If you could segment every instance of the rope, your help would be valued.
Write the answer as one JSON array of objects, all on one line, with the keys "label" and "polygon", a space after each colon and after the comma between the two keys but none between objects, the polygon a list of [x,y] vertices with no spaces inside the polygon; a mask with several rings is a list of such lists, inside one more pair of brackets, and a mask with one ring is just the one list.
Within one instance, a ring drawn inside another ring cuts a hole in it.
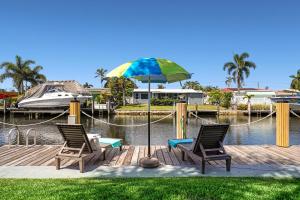
[{"label": "rope", "polygon": [[291,114],[292,114],[298,118],[300,118],[300,116],[297,114],[292,110],[290,110]]},{"label": "rope", "polygon": [[197,118],[202,120],[208,124],[216,124],[214,125],[219,124],[210,120],[205,119],[198,116],[193,113],[190,114]]},{"label": "rope", "polygon": [[[88,114],[83,111],[81,111],[82,113],[88,117],[97,121],[100,121],[102,123],[113,126],[122,127],[140,127],[148,125],[148,123],[141,124],[129,125],[116,124],[107,122],[103,120],[95,118],[92,116]],[[173,115],[175,113],[172,113],[162,118],[155,121],[150,122],[150,124],[153,124],[163,120]]]},{"label": "rope", "polygon": [[268,118],[277,112],[275,111],[271,113],[263,118],[260,119],[249,123],[241,124],[230,125],[230,126],[235,127],[242,126],[246,126],[254,124],[264,120]]},{"label": "rope", "polygon": [[[248,123],[242,124],[237,124],[229,125],[232,127],[244,126],[248,126],[259,122],[264,120],[265,119],[266,119],[271,116],[275,113],[276,113],[275,111],[271,113],[265,117],[260,119],[259,120]],[[192,114],[192,115],[198,118],[211,124],[219,124],[214,122],[213,121],[207,120],[203,118],[199,117],[193,113]],[[300,116],[299,117],[300,119]]]},{"label": "rope", "polygon": [[13,124],[2,122],[0,120],[0,124],[11,126],[20,127],[34,126],[43,124],[54,120],[62,116],[70,110],[68,108],[67,110],[55,117],[45,121],[31,124],[17,125],[19,124]]}]

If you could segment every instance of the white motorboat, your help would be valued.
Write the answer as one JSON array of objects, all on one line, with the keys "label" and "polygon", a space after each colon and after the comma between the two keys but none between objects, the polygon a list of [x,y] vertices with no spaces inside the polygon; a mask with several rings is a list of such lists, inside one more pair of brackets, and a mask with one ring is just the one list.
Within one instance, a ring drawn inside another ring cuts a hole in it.
[{"label": "white motorboat", "polygon": [[31,97],[23,100],[18,103],[18,107],[23,108],[50,108],[65,107],[69,106],[70,101],[75,99],[73,98],[75,98],[81,102],[82,103],[89,99],[93,98],[92,97],[79,94],[69,93],[71,92],[66,92],[59,88],[52,88],[48,90],[41,96],[39,97]]}]

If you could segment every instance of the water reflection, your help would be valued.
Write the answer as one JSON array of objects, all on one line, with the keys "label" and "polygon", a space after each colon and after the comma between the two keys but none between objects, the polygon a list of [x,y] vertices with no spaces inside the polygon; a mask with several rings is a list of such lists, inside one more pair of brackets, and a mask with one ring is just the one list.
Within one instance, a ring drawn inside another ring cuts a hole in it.
[{"label": "water reflection", "polygon": [[[251,126],[245,126],[231,127],[225,139],[225,144],[275,144],[276,122],[276,118],[272,117],[264,120]],[[107,137],[122,138],[126,144],[139,145],[147,145],[147,126],[139,127],[121,127],[109,126],[98,121],[87,118],[82,115],[82,122],[87,132],[99,134],[103,137]],[[175,119],[171,117],[151,125],[151,143],[157,145],[166,145],[168,139],[177,137],[175,132],[176,128]],[[65,123],[68,117],[64,116],[46,124],[33,127],[38,131],[37,144],[62,144],[62,139],[54,123]],[[105,118],[101,118],[102,120],[109,121],[116,124],[124,124],[128,125],[143,124],[147,122],[147,116],[111,116],[110,119]],[[290,144],[300,144],[300,126],[299,119],[295,118],[291,118],[290,132]],[[200,119],[190,118],[188,120],[187,133],[188,137],[196,137],[200,127],[204,122]],[[24,124],[34,123],[44,121],[49,118],[43,118],[36,120],[30,120],[24,116],[13,117],[8,115],[5,120],[3,117],[0,121],[4,120],[9,123]],[[220,123],[240,124],[244,124],[248,123],[248,116],[220,116],[219,119]],[[7,135],[11,127],[7,126],[1,126],[0,131],[0,144],[7,143]],[[29,127],[20,127],[21,135],[21,143],[25,144],[24,134]],[[213,116],[206,116],[204,119],[217,122],[217,118]],[[151,120],[153,121],[161,118],[161,116],[152,116]],[[252,117],[250,121],[255,121],[261,118],[258,117]],[[34,141],[31,137],[30,142]]]}]

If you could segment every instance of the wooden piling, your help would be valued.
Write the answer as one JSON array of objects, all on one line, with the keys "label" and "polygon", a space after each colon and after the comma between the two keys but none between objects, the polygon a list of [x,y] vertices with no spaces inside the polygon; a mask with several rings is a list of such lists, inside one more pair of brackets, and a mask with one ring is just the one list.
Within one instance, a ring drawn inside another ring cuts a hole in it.
[{"label": "wooden piling", "polygon": [[288,147],[289,145],[289,119],[290,115],[289,110],[289,104],[287,103],[276,103],[276,145],[282,147]]},{"label": "wooden piling", "polygon": [[70,103],[70,111],[69,116],[71,116],[75,117],[75,122],[76,124],[80,124],[80,102],[77,100],[72,100]]},{"label": "wooden piling", "polygon": [[187,104],[185,103],[177,103],[176,106],[176,135],[177,139],[182,139],[186,138],[187,123]]}]

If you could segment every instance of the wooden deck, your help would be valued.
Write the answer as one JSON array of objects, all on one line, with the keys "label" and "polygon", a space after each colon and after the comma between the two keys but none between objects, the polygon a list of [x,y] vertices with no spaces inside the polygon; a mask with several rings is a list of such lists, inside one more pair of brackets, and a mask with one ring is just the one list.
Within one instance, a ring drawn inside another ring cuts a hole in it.
[{"label": "wooden deck", "polygon": [[[288,148],[282,148],[272,145],[227,145],[225,147],[229,154],[232,155],[232,166],[239,165],[251,166],[258,165],[268,166],[279,165],[293,165],[300,166],[300,145],[292,146]],[[45,145],[43,146],[34,146],[30,147],[20,146],[13,146],[9,149],[8,146],[0,146],[0,166],[54,166],[54,157],[61,146]],[[137,166],[139,159],[145,156],[147,152],[146,146],[124,146],[122,151],[117,148],[108,150],[106,154],[106,160],[102,161],[95,157],[92,158],[86,161],[87,168],[90,167],[95,168],[101,165],[114,167],[127,166]],[[154,157],[158,158],[162,165],[185,166],[195,166],[194,162],[190,160],[182,161],[180,151],[177,149],[173,149],[169,152],[167,146],[152,146],[151,152]],[[62,167],[78,168],[78,163],[68,160],[62,160]],[[224,166],[224,161],[218,161],[216,162],[210,162],[209,165]]]}]

